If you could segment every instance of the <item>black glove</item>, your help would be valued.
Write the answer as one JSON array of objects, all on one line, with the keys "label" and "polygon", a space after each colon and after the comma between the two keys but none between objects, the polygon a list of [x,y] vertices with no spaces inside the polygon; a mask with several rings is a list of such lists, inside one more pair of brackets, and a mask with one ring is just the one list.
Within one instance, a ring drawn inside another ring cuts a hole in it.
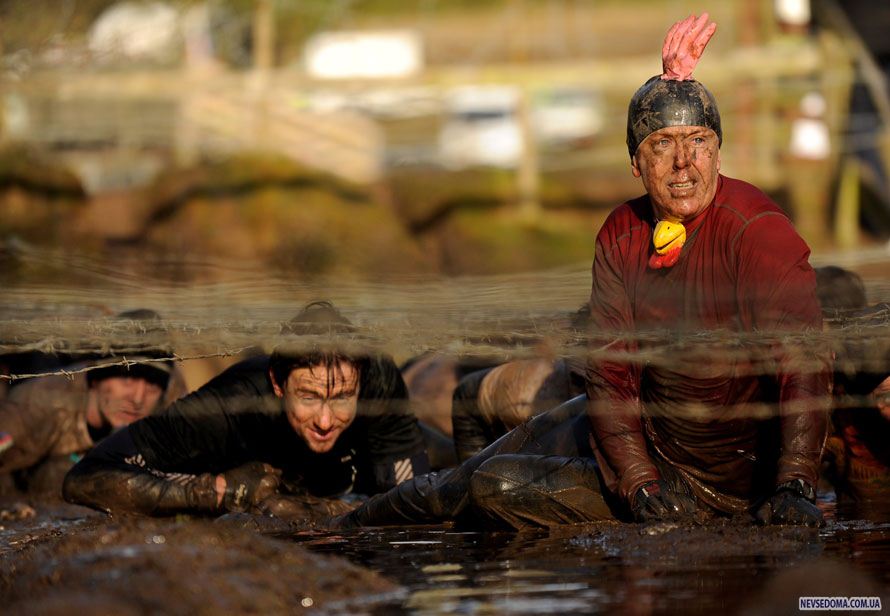
[{"label": "black glove", "polygon": [[222,507],[225,511],[243,512],[276,492],[280,479],[281,471],[261,462],[255,461],[225,472],[222,476],[226,483],[225,494],[223,498]]},{"label": "black glove", "polygon": [[822,513],[814,503],[815,499],[815,492],[813,488],[798,479],[780,485],[772,496],[767,499],[758,509],[755,514],[755,519],[762,524],[777,524],[800,525],[818,527],[824,524]]},{"label": "black glove", "polygon": [[697,508],[695,500],[690,495],[674,490],[669,484],[662,480],[649,482],[637,490],[632,500],[632,511],[634,518],[637,522],[646,522],[664,520],[677,520],[692,517]]}]

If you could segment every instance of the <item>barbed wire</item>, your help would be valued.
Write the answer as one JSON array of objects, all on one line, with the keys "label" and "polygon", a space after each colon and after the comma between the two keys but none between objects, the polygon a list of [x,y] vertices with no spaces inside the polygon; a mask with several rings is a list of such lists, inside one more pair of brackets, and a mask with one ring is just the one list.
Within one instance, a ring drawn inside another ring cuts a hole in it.
[{"label": "barbed wire", "polygon": [[14,374],[0,374],[0,381],[12,381],[51,376],[64,376],[69,379],[73,380],[74,376],[96,370],[100,370],[112,367],[124,367],[128,369],[132,366],[146,364],[171,362],[176,361],[180,362],[188,360],[206,359],[218,357],[231,357],[246,351],[252,347],[244,347],[239,349],[225,350],[216,353],[184,356],[174,353],[167,357],[149,358],[141,358],[137,360],[131,360],[125,357],[118,361],[95,364],[74,369],[60,368],[50,372]]}]

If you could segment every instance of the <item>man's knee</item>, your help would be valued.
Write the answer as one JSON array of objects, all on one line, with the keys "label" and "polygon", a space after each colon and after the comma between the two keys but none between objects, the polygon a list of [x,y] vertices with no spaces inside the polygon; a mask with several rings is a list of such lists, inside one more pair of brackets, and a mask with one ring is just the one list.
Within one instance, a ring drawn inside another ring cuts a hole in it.
[{"label": "man's knee", "polygon": [[517,528],[532,526],[546,527],[554,525],[608,519],[613,517],[602,495],[595,465],[592,461],[582,458],[571,458],[556,456],[508,455],[494,456],[485,462],[473,473],[469,483],[469,501],[474,510],[487,522]]}]

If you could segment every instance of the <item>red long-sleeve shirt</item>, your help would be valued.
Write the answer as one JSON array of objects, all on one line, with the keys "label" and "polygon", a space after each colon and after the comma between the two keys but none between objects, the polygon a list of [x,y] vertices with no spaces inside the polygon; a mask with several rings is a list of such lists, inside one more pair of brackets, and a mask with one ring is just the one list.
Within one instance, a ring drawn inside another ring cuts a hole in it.
[{"label": "red long-sleeve shirt", "polygon": [[669,465],[683,476],[699,498],[719,511],[743,512],[781,483],[798,478],[814,486],[826,433],[830,381],[829,354],[819,346],[803,344],[806,331],[821,331],[821,315],[815,293],[815,274],[808,263],[809,249],[781,210],[763,193],[746,182],[720,176],[714,200],[697,218],[686,223],[687,239],[678,262],[672,268],[649,269],[654,221],[648,195],[621,205],[610,216],[597,236],[591,299],[592,320],[599,330],[621,334],[606,348],[593,351],[588,367],[589,411],[595,443],[606,480],[628,503],[639,486],[661,477],[655,462]]}]

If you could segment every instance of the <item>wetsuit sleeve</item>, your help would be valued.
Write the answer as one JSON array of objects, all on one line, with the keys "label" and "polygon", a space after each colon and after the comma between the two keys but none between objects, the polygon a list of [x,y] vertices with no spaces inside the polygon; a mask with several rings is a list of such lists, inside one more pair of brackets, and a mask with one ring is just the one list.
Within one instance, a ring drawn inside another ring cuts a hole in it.
[{"label": "wetsuit sleeve", "polygon": [[387,490],[406,480],[429,471],[429,462],[422,435],[418,422],[410,406],[407,388],[395,363],[388,356],[371,359],[367,370],[363,373],[359,400],[361,419],[366,425],[364,442],[358,444],[360,449],[355,486],[357,493],[373,494]]},{"label": "wetsuit sleeve", "polygon": [[486,420],[480,410],[478,397],[481,385],[486,376],[490,373],[492,369],[486,369],[471,373],[462,378],[454,392],[452,403],[452,423],[454,444],[459,461],[464,461],[482,450],[496,438],[491,425]]},{"label": "wetsuit sleeve", "polygon": [[815,273],[808,263],[809,249],[793,229],[787,218],[779,213],[766,213],[752,220],[742,232],[737,248],[738,270],[737,294],[742,318],[747,329],[775,336],[771,346],[779,391],[779,410],[781,429],[781,452],[778,462],[776,485],[793,480],[800,479],[815,488],[818,478],[820,458],[827,438],[828,418],[831,405],[830,388],[830,351],[820,340],[822,317],[815,291]]},{"label": "wetsuit sleeve", "polygon": [[130,428],[124,428],[104,440],[68,472],[63,485],[63,496],[66,501],[106,511],[132,511],[152,515],[167,515],[182,512],[213,512],[218,509],[214,474],[193,475],[164,473],[147,467],[133,440]]},{"label": "wetsuit sleeve", "polygon": [[639,368],[630,361],[637,346],[628,336],[634,329],[633,315],[622,272],[620,253],[628,239],[621,240],[612,237],[607,223],[598,235],[592,276],[591,309],[591,324],[594,330],[603,333],[593,337],[587,368],[588,413],[596,447],[596,455],[607,486],[628,503],[637,489],[646,483],[661,478],[648,454],[641,419]]}]

